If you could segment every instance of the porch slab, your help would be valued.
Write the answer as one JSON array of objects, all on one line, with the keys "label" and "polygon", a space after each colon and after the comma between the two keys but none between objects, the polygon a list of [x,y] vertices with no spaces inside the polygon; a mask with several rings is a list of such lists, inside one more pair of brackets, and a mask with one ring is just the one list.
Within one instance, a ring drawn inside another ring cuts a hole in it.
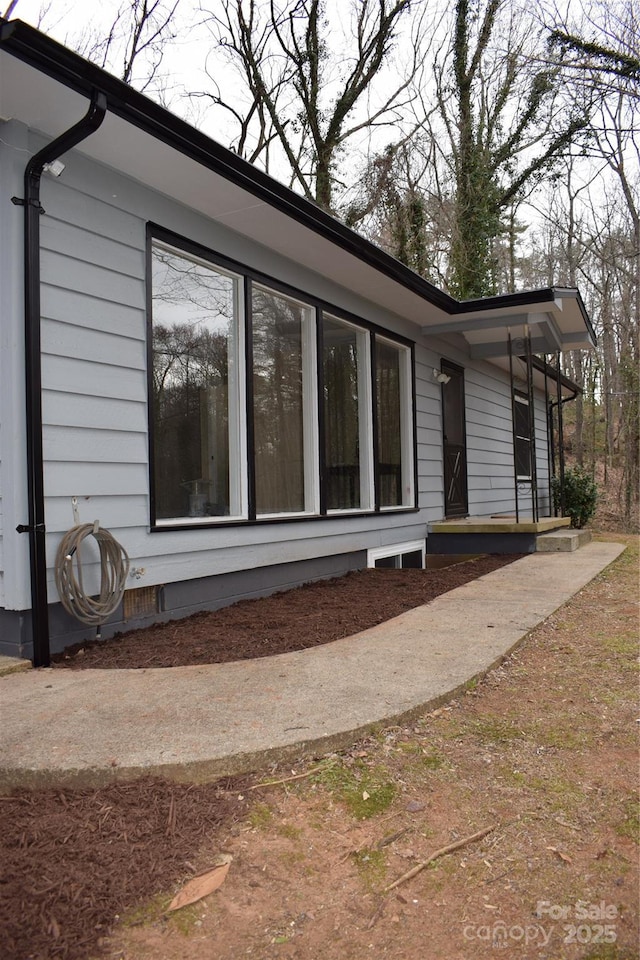
[{"label": "porch slab", "polygon": [[2,680],[3,723],[0,732],[0,793],[15,786],[90,785],[152,773],[184,781],[209,780],[346,747],[384,723],[402,722],[453,697],[469,681],[486,673],[518,646],[526,635],[617,558],[624,549],[621,544],[596,542],[572,553],[534,553],[358,635],[299,652],[232,663],[162,669],[116,670],[34,669]]},{"label": "porch slab", "polygon": [[440,521],[429,524],[429,532],[437,534],[519,534],[539,534],[566,527],[570,527],[571,521],[570,517],[560,517],[542,518],[537,521],[530,519],[521,519],[517,521],[515,516],[494,516],[492,517],[470,517]]}]

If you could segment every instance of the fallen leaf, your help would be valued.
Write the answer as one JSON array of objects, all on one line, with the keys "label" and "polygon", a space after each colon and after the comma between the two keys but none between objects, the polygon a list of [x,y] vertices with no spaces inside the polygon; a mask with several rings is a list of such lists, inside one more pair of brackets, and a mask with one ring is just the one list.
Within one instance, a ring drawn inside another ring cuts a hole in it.
[{"label": "fallen leaf", "polygon": [[222,855],[217,865],[187,882],[174,898],[168,908],[168,912],[177,910],[185,906],[196,902],[210,894],[220,887],[226,878],[232,859],[231,855]]},{"label": "fallen leaf", "polygon": [[553,846],[546,847],[547,849],[556,854],[562,861],[571,864],[573,860],[568,856]]}]

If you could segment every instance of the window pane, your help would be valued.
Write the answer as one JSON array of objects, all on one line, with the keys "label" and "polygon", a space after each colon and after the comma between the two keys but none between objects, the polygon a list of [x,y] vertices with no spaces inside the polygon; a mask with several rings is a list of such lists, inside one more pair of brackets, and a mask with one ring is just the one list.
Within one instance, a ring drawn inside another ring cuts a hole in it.
[{"label": "window pane", "polygon": [[153,411],[156,519],[237,515],[240,511],[239,473],[238,362],[238,278],[224,273],[207,263],[160,244],[154,244],[152,257]]},{"label": "window pane", "polygon": [[[253,383],[256,514],[270,514],[304,512],[309,498],[305,480],[305,419],[307,431],[312,429],[310,422],[311,412],[305,417],[305,408],[309,406],[308,358],[311,342],[312,311],[307,307],[285,296],[254,285],[252,318],[253,330]],[[307,471],[315,468],[315,464],[306,464]]]},{"label": "window pane", "polygon": [[325,422],[325,455],[327,487],[327,506],[328,510],[355,509],[369,506],[367,457],[371,442],[367,423],[366,404],[367,397],[366,380],[367,373],[366,350],[368,335],[364,331],[325,315],[323,324],[324,414]]},{"label": "window pane", "polygon": [[401,566],[405,569],[423,569],[423,556],[422,551],[411,551],[413,552],[403,554],[401,560]]},{"label": "window pane", "polygon": [[398,506],[403,504],[403,397],[404,379],[401,349],[380,338],[376,338],[376,396],[378,431],[379,502],[381,507]]},{"label": "window pane", "polygon": [[528,399],[515,395],[514,400],[515,430],[516,437],[515,442],[515,450],[516,472],[517,477],[523,479],[530,479],[532,472],[531,466],[532,452],[531,434],[532,436],[530,409]]},{"label": "window pane", "polygon": [[399,565],[399,556],[390,556],[388,557],[378,558],[375,562],[375,568],[397,568]]}]

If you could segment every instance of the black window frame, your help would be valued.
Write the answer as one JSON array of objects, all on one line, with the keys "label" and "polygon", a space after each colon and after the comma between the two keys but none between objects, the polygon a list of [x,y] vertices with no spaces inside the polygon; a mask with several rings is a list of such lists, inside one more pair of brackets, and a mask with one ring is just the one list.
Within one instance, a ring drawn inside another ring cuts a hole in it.
[{"label": "black window frame", "polygon": [[[262,272],[156,223],[148,222],[146,226],[146,326],[148,443],[149,461],[150,531],[161,533],[191,530],[218,530],[233,527],[265,524],[310,522],[418,512],[418,486],[415,342],[380,325],[268,274]],[[186,522],[158,519],[156,512],[155,442],[152,378],[153,372],[153,304],[152,271],[153,247],[155,241],[166,244],[185,254],[205,261],[239,276],[243,286],[243,316],[238,319],[244,327],[245,392],[239,401],[244,408],[247,475],[247,517],[237,518],[206,517],[200,522]],[[256,515],[255,477],[253,454],[254,442],[252,368],[252,286],[254,282],[308,305],[315,313],[316,346],[317,446],[315,453],[315,466],[319,473],[319,512],[262,517]],[[329,511],[326,502],[326,460],[324,448],[325,422],[323,404],[323,373],[322,354],[324,313],[346,322],[368,333],[370,339],[373,464],[373,508]],[[379,480],[377,465],[377,443],[375,363],[375,339],[377,335],[409,351],[410,361],[409,408],[412,420],[410,435],[412,444],[412,504],[390,507],[380,507]]]},{"label": "black window frame", "polygon": [[[534,429],[533,418],[535,413],[529,397],[526,393],[514,387],[513,394],[513,412],[514,466],[517,483],[532,483],[535,451],[534,446]],[[518,420],[517,411],[525,409],[526,407],[528,435],[518,433]],[[524,459],[528,460],[529,470],[528,474],[519,473],[518,468]]]}]

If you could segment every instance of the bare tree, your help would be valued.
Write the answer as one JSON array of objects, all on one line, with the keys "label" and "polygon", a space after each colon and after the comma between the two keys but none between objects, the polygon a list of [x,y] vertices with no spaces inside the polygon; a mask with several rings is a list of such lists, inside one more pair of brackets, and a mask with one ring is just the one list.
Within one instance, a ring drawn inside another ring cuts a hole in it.
[{"label": "bare tree", "polygon": [[[124,82],[134,84],[144,92],[157,76],[167,43],[176,37],[175,22],[180,0],[125,0],[118,9],[106,35],[98,35],[92,30],[85,33],[79,52],[102,67],[113,70]],[[142,71],[136,74],[136,67],[142,66]]]},{"label": "bare tree", "polygon": [[[339,163],[348,143],[380,126],[391,125],[414,96],[410,88],[417,69],[416,45],[409,45],[408,62],[402,76],[394,80],[387,92],[375,88],[378,75],[387,63],[405,16],[422,0],[358,0],[348,6],[349,25],[331,21],[324,0],[227,0],[222,0],[206,13],[206,21],[218,51],[222,51],[242,83],[242,91],[231,100],[216,84],[213,72],[209,72],[214,89],[199,93],[227,112],[238,126],[232,148],[252,161],[273,169],[272,151],[277,147],[291,172],[291,184],[329,211],[335,210]],[[345,8],[340,8],[339,15],[345,17]]]},{"label": "bare tree", "polygon": [[462,299],[496,293],[494,243],[504,229],[503,215],[547,176],[554,162],[570,150],[588,122],[588,103],[568,111],[557,68],[536,65],[531,56],[539,39],[531,21],[504,0],[486,0],[479,9],[468,0],[457,0],[451,46],[438,74],[438,103],[451,148],[455,206],[451,254],[450,289]]}]

